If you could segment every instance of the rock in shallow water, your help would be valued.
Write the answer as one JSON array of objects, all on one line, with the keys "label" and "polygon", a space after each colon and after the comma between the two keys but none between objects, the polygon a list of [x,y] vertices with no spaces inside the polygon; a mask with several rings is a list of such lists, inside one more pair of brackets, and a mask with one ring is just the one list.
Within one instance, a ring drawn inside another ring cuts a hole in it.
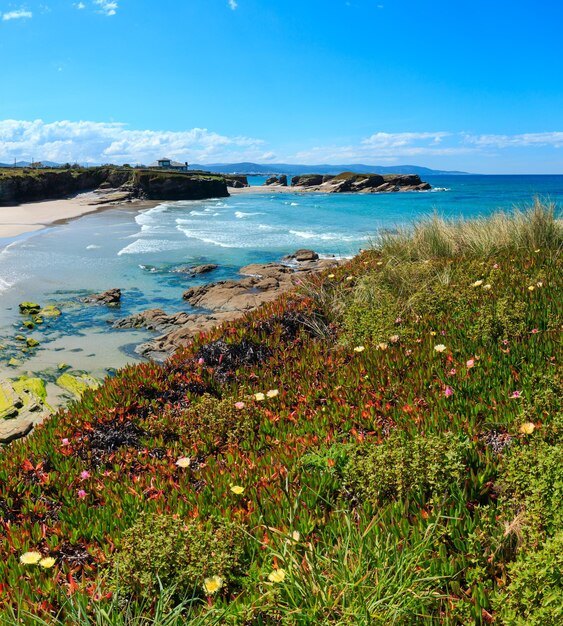
[{"label": "rock in shallow water", "polygon": [[111,289],[100,294],[95,294],[85,297],[79,298],[80,301],[86,303],[92,303],[110,305],[116,305],[120,303],[121,297],[121,290],[116,288],[117,289]]}]

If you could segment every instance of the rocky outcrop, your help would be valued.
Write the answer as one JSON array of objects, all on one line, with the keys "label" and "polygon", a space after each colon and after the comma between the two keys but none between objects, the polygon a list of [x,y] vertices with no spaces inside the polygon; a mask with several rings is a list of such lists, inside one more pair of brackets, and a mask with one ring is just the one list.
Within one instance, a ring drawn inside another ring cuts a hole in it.
[{"label": "rocky outcrop", "polygon": [[241,188],[248,187],[249,185],[247,176],[239,175],[225,175],[225,179],[228,187],[237,188]]},{"label": "rocky outcrop", "polygon": [[192,200],[216,197],[229,197],[226,179],[224,177],[211,175],[207,176],[199,174],[195,175],[185,172],[175,172],[135,171],[134,185],[140,195],[146,199],[167,200]]},{"label": "rocky outcrop", "polygon": [[115,306],[119,304],[121,300],[121,289],[111,289],[99,294],[95,294],[79,298],[80,301],[85,303],[100,304],[111,306]]},{"label": "rocky outcrop", "polygon": [[44,382],[36,378],[22,377],[16,381],[0,381],[0,444],[7,444],[19,438],[26,436],[33,429],[34,425],[45,419],[50,414],[50,409],[46,403],[46,391]]},{"label": "rocky outcrop", "polygon": [[270,186],[274,185],[283,186],[287,186],[288,184],[288,180],[287,175],[282,175],[278,176],[272,176],[267,179],[264,184],[264,186]]},{"label": "rocky outcrop", "polygon": [[173,270],[173,273],[185,274],[191,277],[195,277],[194,276],[208,273],[218,268],[218,265],[214,264],[200,264],[202,265],[180,267]]},{"label": "rocky outcrop", "polygon": [[329,193],[374,193],[408,191],[422,191],[431,189],[430,184],[422,181],[418,175],[387,175],[383,176],[376,174],[358,174],[350,172],[346,172],[335,176],[324,176],[316,175],[296,176],[292,178],[292,186],[308,190]]},{"label": "rocky outcrop", "polygon": [[251,264],[240,269],[241,279],[221,281],[191,288],[184,293],[183,298],[193,307],[203,311],[192,313],[181,312],[169,316],[160,309],[154,309],[116,321],[112,324],[115,329],[132,328],[143,328],[164,334],[137,347],[136,351],[145,356],[158,360],[163,360],[180,347],[187,344],[195,335],[212,329],[223,322],[234,320],[264,304],[273,301],[282,293],[294,288],[299,279],[316,272],[335,267],[343,261],[335,259],[320,259],[313,250],[300,250],[285,258],[290,263]]}]

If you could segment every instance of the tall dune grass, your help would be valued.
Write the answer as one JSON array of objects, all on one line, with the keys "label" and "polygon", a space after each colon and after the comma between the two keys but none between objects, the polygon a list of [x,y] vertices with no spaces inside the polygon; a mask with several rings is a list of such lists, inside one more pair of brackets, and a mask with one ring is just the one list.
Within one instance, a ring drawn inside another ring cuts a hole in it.
[{"label": "tall dune grass", "polygon": [[420,260],[447,258],[455,258],[486,257],[508,251],[518,252],[523,250],[538,249],[549,250],[558,254],[563,244],[563,221],[557,218],[557,208],[553,202],[545,202],[536,197],[532,206],[524,210],[516,209],[512,212],[499,212],[487,217],[465,220],[457,220],[446,219],[435,215],[431,218],[416,224],[412,230],[403,229],[396,233],[386,233],[382,235],[379,243],[374,245],[382,252],[401,259]]}]

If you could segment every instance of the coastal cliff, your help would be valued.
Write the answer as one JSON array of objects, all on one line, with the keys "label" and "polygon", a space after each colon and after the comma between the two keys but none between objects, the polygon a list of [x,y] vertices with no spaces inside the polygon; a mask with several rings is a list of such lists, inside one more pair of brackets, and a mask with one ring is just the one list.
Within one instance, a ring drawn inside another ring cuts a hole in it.
[{"label": "coastal cliff", "polygon": [[0,170],[0,205],[12,205],[26,202],[65,197],[71,194],[101,188],[124,191],[124,199],[143,198],[161,200],[186,200],[228,196],[227,183],[224,177],[201,172],[171,172],[111,167],[96,167],[98,168],[54,170],[8,169]]}]

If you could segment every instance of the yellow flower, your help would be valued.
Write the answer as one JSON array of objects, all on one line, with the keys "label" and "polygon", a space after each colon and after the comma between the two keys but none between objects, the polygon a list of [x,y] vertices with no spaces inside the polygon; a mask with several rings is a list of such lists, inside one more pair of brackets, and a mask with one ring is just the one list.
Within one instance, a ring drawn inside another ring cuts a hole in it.
[{"label": "yellow flower", "polygon": [[383,265],[383,262],[382,261],[378,261],[377,264],[379,266]]},{"label": "yellow flower", "polygon": [[327,278],[331,279],[335,277],[335,274],[332,274],[332,273],[328,275]]},{"label": "yellow flower", "polygon": [[388,346],[388,344],[384,342],[381,342],[375,347],[379,350],[386,350]]},{"label": "yellow flower", "polygon": [[358,353],[360,353],[364,351],[365,349],[365,347],[361,345],[359,346],[354,347],[354,351]]},{"label": "yellow flower", "polygon": [[538,253],[540,252],[540,249],[534,249],[536,250],[533,252]]},{"label": "yellow flower", "polygon": [[20,556],[20,562],[25,565],[34,565],[40,562],[43,556],[38,552],[34,551],[30,551],[25,553]]},{"label": "yellow flower", "polygon": [[438,352],[442,353],[443,352],[446,350],[446,346],[443,344],[437,344],[434,348],[435,351]]},{"label": "yellow flower", "polygon": [[268,577],[268,580],[273,583],[280,583],[284,581],[286,575],[285,570],[284,570],[280,568],[271,572]]},{"label": "yellow flower", "polygon": [[353,276],[349,276],[347,277],[346,278],[347,281],[352,281],[354,277]]},{"label": "yellow flower", "polygon": [[225,581],[219,576],[215,575],[204,580],[204,588],[205,592],[211,595],[217,593],[222,587]]},{"label": "yellow flower", "polygon": [[430,334],[431,336],[435,336],[437,335],[436,331],[431,331]]},{"label": "yellow flower", "polygon": [[528,288],[529,291],[534,291],[535,287],[532,285],[531,284]]},{"label": "yellow flower", "polygon": [[254,395],[255,400],[259,401],[263,401],[265,398],[265,394],[261,392],[259,392],[255,394]]},{"label": "yellow flower", "polygon": [[245,490],[245,488],[244,487],[235,485],[236,486],[231,486],[231,491],[237,495],[241,495]]},{"label": "yellow flower", "polygon": [[470,286],[477,287],[478,287],[482,285],[483,284],[483,280],[478,280],[471,284],[473,285]]},{"label": "yellow flower", "polygon": [[520,426],[520,433],[527,435],[529,435],[533,433],[535,429],[535,424],[530,422],[526,422]]},{"label": "yellow flower", "polygon": [[483,286],[483,289],[488,290],[492,289],[491,288],[491,284],[487,284]]},{"label": "yellow flower", "polygon": [[267,392],[266,395],[269,398],[273,398],[279,395],[279,390],[277,389],[272,389]]},{"label": "yellow flower", "polygon": [[47,557],[45,558],[44,558],[39,561],[39,565],[43,568],[48,569],[52,568],[55,564],[56,562],[55,558],[51,557]]},{"label": "yellow flower", "polygon": [[393,335],[389,337],[389,340],[393,343],[395,343],[399,341],[399,335]]},{"label": "yellow flower", "polygon": [[188,457],[181,457],[176,461],[176,465],[181,468],[185,468],[189,467],[191,463],[191,459]]}]

